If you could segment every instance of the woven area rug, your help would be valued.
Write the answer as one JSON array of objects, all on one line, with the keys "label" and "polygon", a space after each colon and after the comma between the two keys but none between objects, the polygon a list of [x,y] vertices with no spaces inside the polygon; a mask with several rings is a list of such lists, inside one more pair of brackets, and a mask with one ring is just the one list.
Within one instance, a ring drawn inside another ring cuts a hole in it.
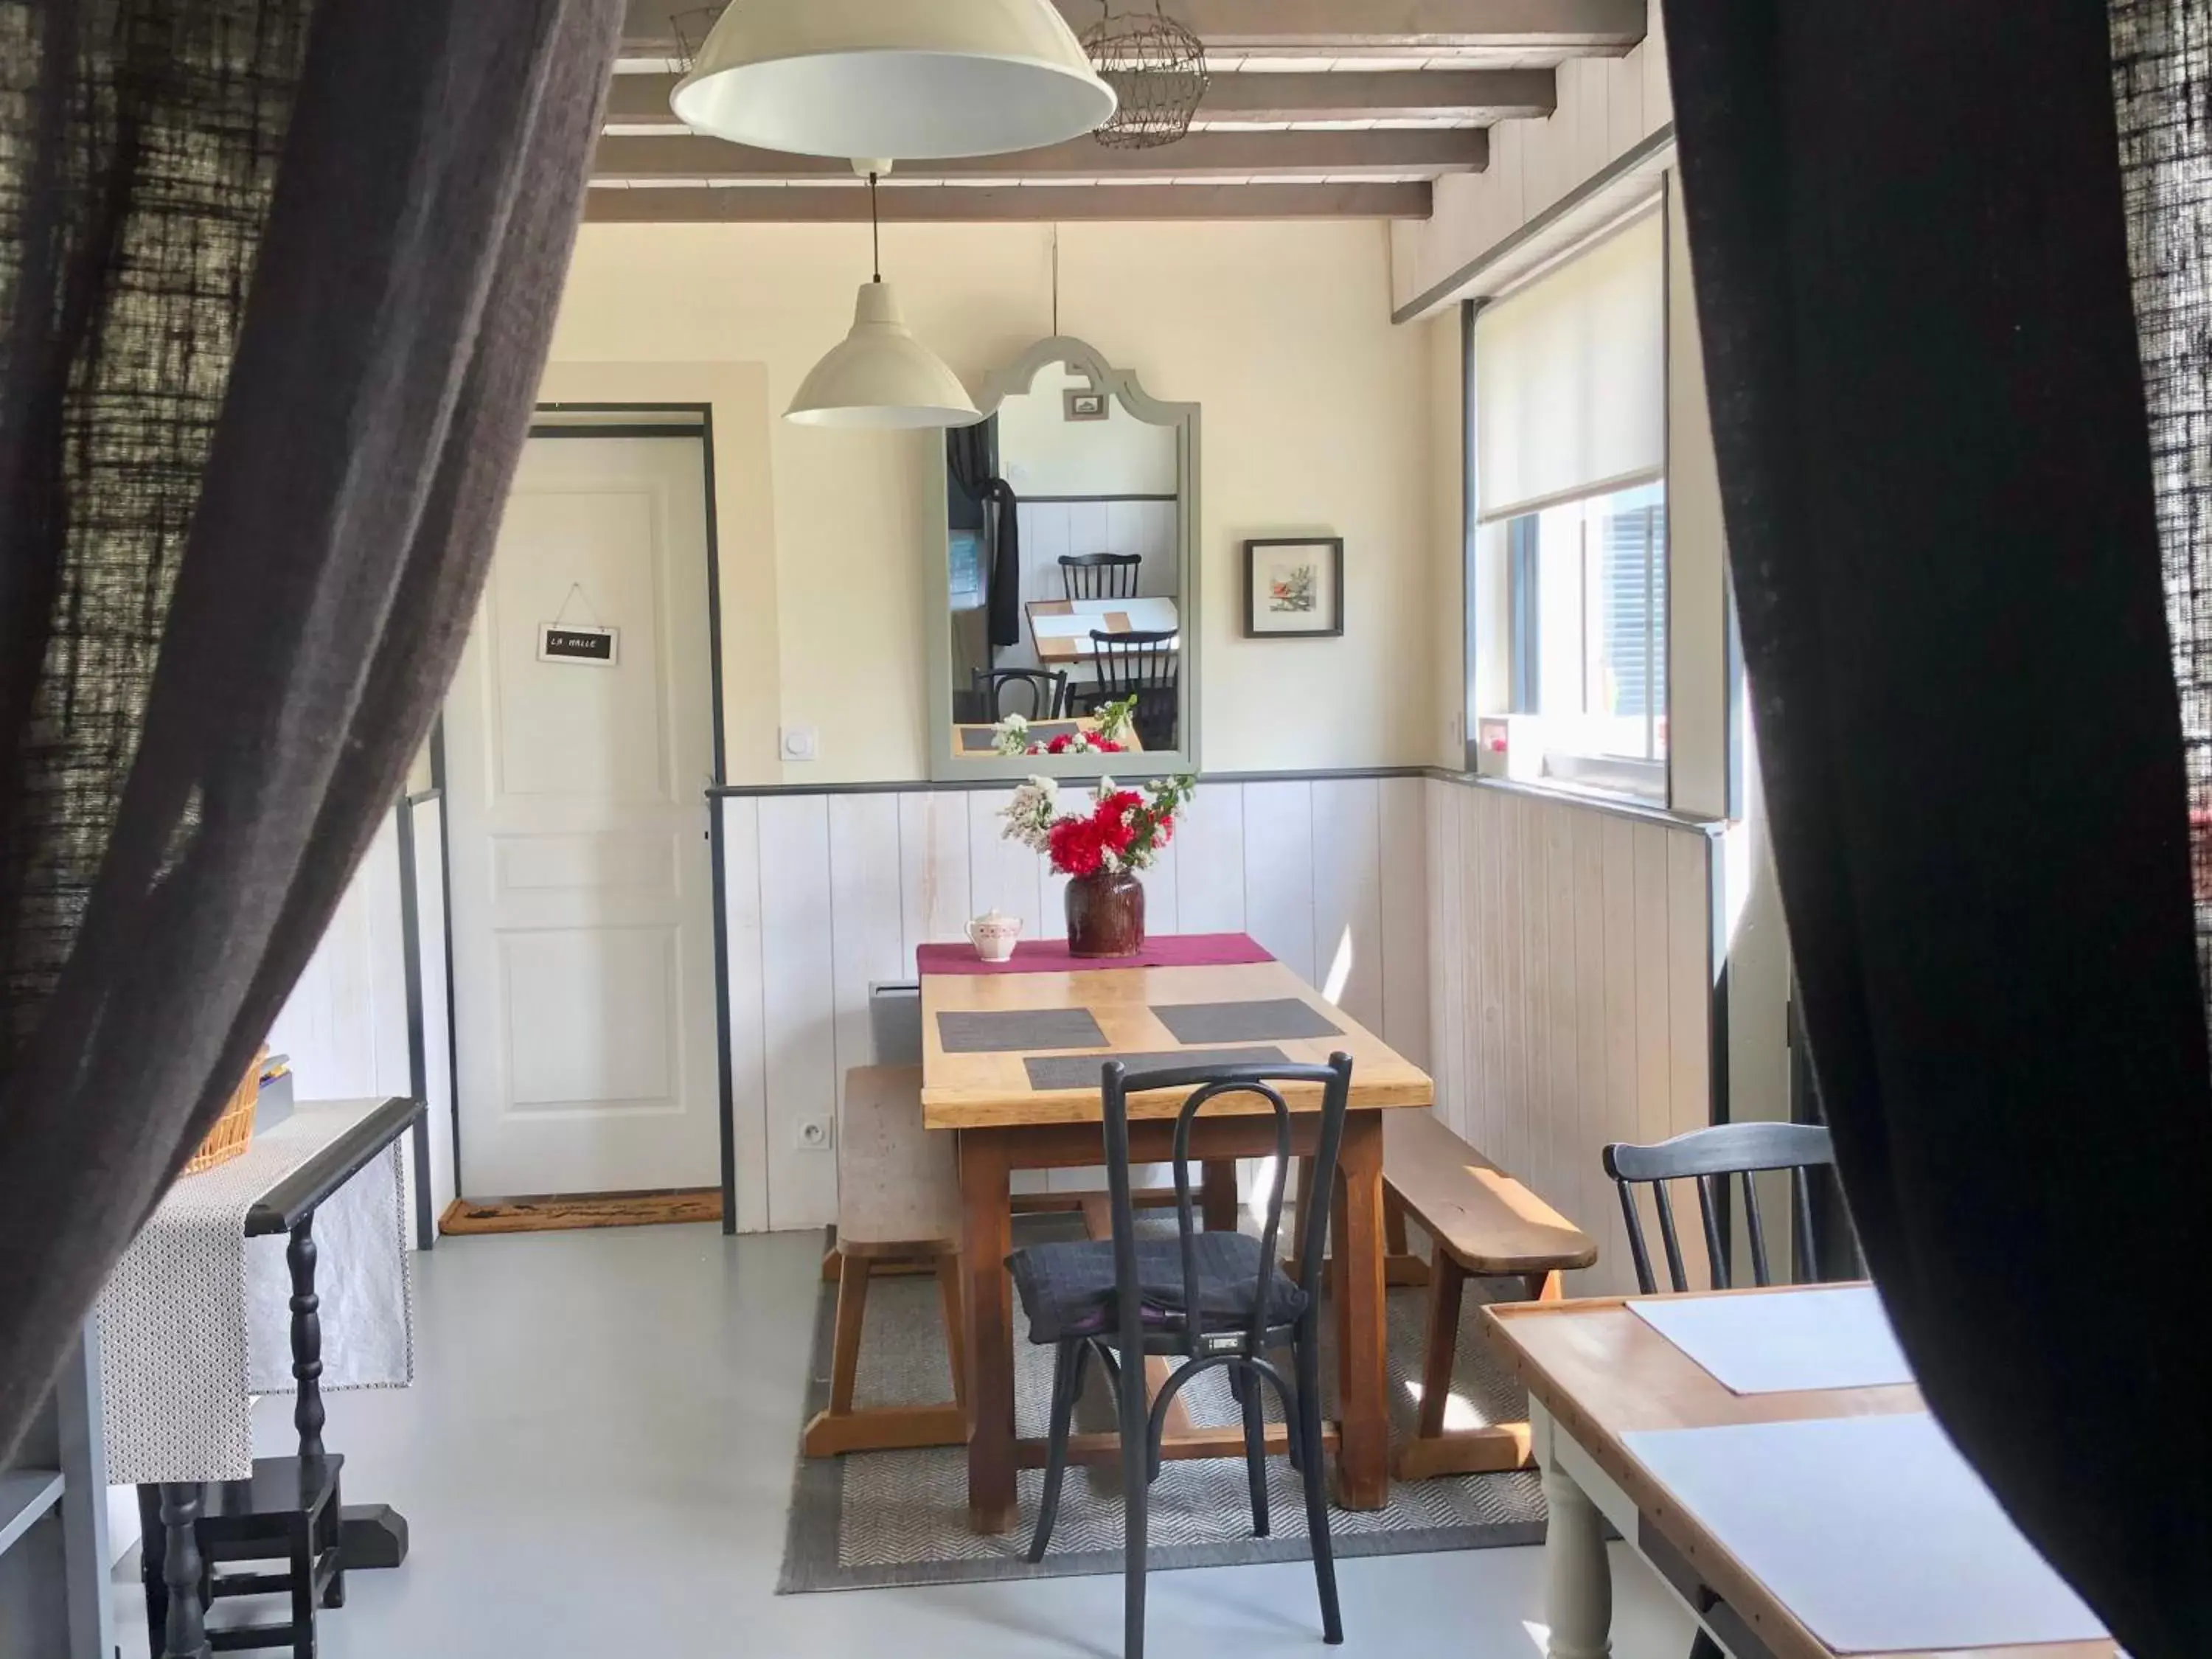
[{"label": "woven area rug", "polygon": [[[1123,1514],[1118,1468],[1071,1468],[1049,1554],[1036,1566],[1022,1559],[1043,1481],[1041,1470],[1020,1474],[1021,1523],[1005,1537],[977,1537],[966,1527],[965,1451],[944,1449],[798,1460],[779,1594],[1121,1572]],[[1272,1537],[1254,1539],[1243,1462],[1239,1457],[1167,1462],[1152,1491],[1149,1565],[1153,1570],[1309,1559],[1302,1489],[1283,1456],[1270,1458]],[[1540,1543],[1546,1511],[1536,1475],[1524,1472],[1393,1484],[1389,1505],[1374,1513],[1331,1510],[1332,1535],[1340,1557],[1436,1552]],[[872,1283],[855,1399],[858,1406],[928,1403],[949,1399],[951,1387],[936,1281],[923,1275]],[[1449,1427],[1525,1419],[1525,1396],[1491,1363],[1473,1331],[1480,1283],[1469,1285]],[[1389,1323],[1393,1408],[1399,1432],[1409,1431],[1417,1398],[1426,1293],[1403,1289],[1390,1294]],[[1024,1437],[1044,1435],[1050,1399],[1052,1353],[1020,1340],[1017,1353],[1017,1423]],[[823,1286],[802,1422],[827,1402],[836,1288]],[[1181,1395],[1200,1427],[1242,1421],[1219,1371],[1200,1377]],[[1115,1425],[1110,1395],[1094,1369],[1076,1427],[1110,1431]],[[1082,1235],[1068,1218],[1022,1218],[1018,1241]],[[1324,1354],[1323,1377],[1334,1378],[1334,1358]]]}]

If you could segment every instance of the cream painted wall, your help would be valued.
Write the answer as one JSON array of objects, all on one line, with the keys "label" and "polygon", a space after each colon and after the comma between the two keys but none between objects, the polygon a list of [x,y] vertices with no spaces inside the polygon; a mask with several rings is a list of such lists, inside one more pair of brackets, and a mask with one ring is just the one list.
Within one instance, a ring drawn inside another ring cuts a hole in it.
[{"label": "cream painted wall", "polygon": [[[1422,332],[1389,325],[1388,232],[1377,222],[1061,226],[1060,323],[1162,397],[1203,405],[1201,568],[1203,760],[1214,771],[1416,763],[1433,759],[1431,360]],[[923,480],[942,454],[934,435],[836,433],[791,427],[776,416],[808,368],[844,332],[868,253],[864,226],[586,226],[580,234],[545,385],[548,399],[698,400],[713,381],[723,589],[726,719],[732,781],[807,783],[921,778],[925,773],[923,562],[939,556],[941,529],[925,521]],[[898,226],[885,228],[883,259],[914,327],[972,385],[1051,329],[1051,228],[1040,225]],[[1347,635],[1340,641],[1258,642],[1241,639],[1241,543],[1244,538],[1325,532],[1346,539]],[[821,761],[781,764],[774,743],[778,722],[817,726]]]}]

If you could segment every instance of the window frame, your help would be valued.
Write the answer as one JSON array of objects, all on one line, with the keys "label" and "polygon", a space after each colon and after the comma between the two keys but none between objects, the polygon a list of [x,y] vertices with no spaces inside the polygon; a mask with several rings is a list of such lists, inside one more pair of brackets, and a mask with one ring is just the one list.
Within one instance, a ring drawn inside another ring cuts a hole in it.
[{"label": "window frame", "polygon": [[[1482,771],[1480,732],[1483,720],[1530,714],[1541,662],[1537,651],[1521,648],[1536,639],[1538,612],[1518,598],[1512,578],[1515,549],[1504,549],[1505,661],[1497,665],[1486,660],[1483,642],[1492,624],[1482,598],[1489,577],[1480,554],[1485,520],[1480,490],[1477,325],[1480,313],[1499,296],[1476,296],[1461,302],[1462,693],[1460,724],[1464,769],[1471,775]],[[1553,745],[1547,736],[1540,779],[1532,785],[1565,794],[1615,799],[1671,811],[1674,795],[1672,744],[1656,759],[1586,754]],[[1668,396],[1662,409],[1662,453],[1658,469],[1601,483],[1553,501],[1530,502],[1520,513],[1498,521],[1501,528],[1550,507],[1591,500],[1644,486],[1659,485],[1665,623],[1659,637],[1665,660],[1658,676],[1665,690],[1665,708],[1646,714],[1648,722],[1665,722],[1672,714],[1674,692],[1674,542],[1671,527],[1672,399]],[[1671,260],[1662,264],[1662,327],[1671,313]],[[1663,191],[1657,209],[1664,228],[1671,218],[1674,204]],[[1593,243],[1619,228],[1616,224],[1590,240]],[[1486,696],[1486,678],[1498,682]],[[1732,594],[1730,644],[1734,643]]]}]

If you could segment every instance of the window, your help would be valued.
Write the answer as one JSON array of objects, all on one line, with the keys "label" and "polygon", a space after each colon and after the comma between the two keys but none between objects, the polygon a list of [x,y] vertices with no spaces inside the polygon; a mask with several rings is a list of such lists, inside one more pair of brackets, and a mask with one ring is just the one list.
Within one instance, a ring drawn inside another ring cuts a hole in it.
[{"label": "window", "polygon": [[1666,738],[1666,575],[1663,485],[1655,483],[1516,516],[1505,523],[1511,590],[1511,652],[1515,713],[1543,716],[1547,748],[1594,757],[1651,762],[1664,760]]},{"label": "window", "polygon": [[1662,799],[1666,793],[1668,679],[1663,234],[1656,213],[1618,230],[1518,292],[1476,313],[1468,386],[1478,531],[1474,539],[1470,581],[1471,735],[1479,721],[1492,735],[1472,756],[1480,769]]}]

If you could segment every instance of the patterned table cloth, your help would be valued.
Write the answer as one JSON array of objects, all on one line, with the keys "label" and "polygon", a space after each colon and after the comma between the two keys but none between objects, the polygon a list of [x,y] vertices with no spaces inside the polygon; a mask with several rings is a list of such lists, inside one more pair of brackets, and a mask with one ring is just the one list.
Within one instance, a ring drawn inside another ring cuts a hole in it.
[{"label": "patterned table cloth", "polygon": [[[367,1100],[301,1103],[291,1116],[256,1137],[246,1155],[217,1169],[179,1180],[146,1223],[104,1289],[99,1304],[104,1429],[111,1484],[248,1479],[253,1458],[250,1412],[253,1395],[291,1389],[287,1236],[244,1237],[246,1215],[264,1194],[383,1103]],[[323,1389],[407,1386],[413,1376],[411,1260],[402,1198],[401,1144],[396,1140],[317,1209],[313,1230],[319,1253],[316,1281],[324,1337]]]}]

